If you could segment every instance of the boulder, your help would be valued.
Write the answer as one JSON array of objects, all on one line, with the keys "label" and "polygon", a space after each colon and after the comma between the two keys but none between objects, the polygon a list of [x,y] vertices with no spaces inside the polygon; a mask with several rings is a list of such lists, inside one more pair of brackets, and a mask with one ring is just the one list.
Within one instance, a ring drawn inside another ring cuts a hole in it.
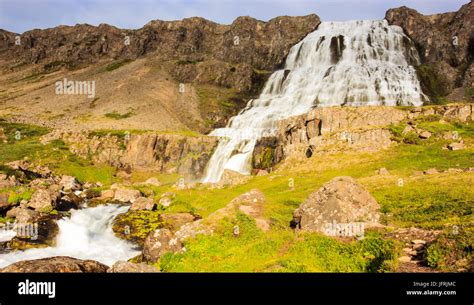
[{"label": "boulder", "polygon": [[115,191],[112,189],[107,190],[101,191],[101,193],[99,199],[102,200],[112,200],[115,196]]},{"label": "boulder", "polygon": [[121,261],[119,261],[115,263],[107,270],[107,273],[155,273],[160,271],[155,267],[144,263],[136,263]]},{"label": "boulder", "polygon": [[134,201],[130,209],[131,210],[153,210],[156,206],[155,202],[154,202],[153,198],[141,197],[140,197]]},{"label": "boulder", "polygon": [[50,211],[55,208],[57,199],[58,199],[58,194],[55,192],[49,190],[41,189],[37,189],[33,194],[29,202],[28,203],[28,207],[40,212],[45,212]]},{"label": "boulder", "polygon": [[82,206],[84,202],[84,198],[82,198],[74,193],[70,193],[63,196],[62,196],[58,203],[57,202],[56,209],[59,211],[68,211],[71,209],[78,209]]},{"label": "boulder", "polygon": [[119,188],[115,190],[114,201],[116,201],[124,203],[134,203],[137,199],[141,197],[141,195],[140,191],[132,189],[129,189]]},{"label": "boulder", "polygon": [[63,176],[62,176],[60,181],[59,184],[60,188],[65,191],[77,190],[80,188],[80,184],[77,181],[75,177],[65,175]]},{"label": "boulder", "polygon": [[145,184],[155,186],[159,186],[161,185],[160,181],[156,178],[154,177],[152,177],[148,179],[145,182]]},{"label": "boulder", "polygon": [[40,216],[40,213],[36,211],[30,209],[18,207],[14,207],[7,212],[6,215],[9,218],[15,218],[17,223],[32,223],[36,221]]},{"label": "boulder", "polygon": [[168,252],[172,252],[174,253],[180,251],[182,248],[182,244],[173,234],[170,230],[162,228],[164,229],[158,229],[150,233],[145,240],[143,251],[143,255],[146,260],[150,262],[156,262],[164,254]]},{"label": "boulder", "polygon": [[57,256],[48,258],[22,261],[12,264],[0,270],[0,272],[7,273],[102,273],[107,272],[108,266],[93,260],[82,260],[65,256]]},{"label": "boulder", "polygon": [[419,137],[422,139],[427,139],[431,137],[432,136],[431,132],[423,130],[424,131],[420,131],[419,133]]},{"label": "boulder", "polygon": [[292,226],[303,231],[318,232],[324,233],[328,225],[332,223],[345,223],[364,222],[368,224],[373,224],[378,223],[380,215],[379,210],[380,206],[371,194],[361,186],[352,177],[336,177],[324,185],[317,191],[312,193],[300,207],[296,209],[293,215]]}]

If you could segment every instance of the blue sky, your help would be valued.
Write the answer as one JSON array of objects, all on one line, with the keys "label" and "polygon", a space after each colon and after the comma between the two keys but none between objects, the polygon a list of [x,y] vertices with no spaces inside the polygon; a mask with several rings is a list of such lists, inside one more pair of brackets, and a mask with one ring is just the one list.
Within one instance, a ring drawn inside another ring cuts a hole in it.
[{"label": "blue sky", "polygon": [[0,0],[0,28],[18,33],[35,28],[45,28],[54,27],[61,24],[72,25],[79,23],[86,23],[94,25],[106,23],[122,28],[139,28],[151,20],[157,19],[168,20],[182,19],[186,17],[199,16],[221,23],[230,24],[237,16],[250,16],[263,20],[267,20],[277,16],[286,15],[298,16],[313,13],[318,14],[323,21],[337,21],[361,19],[383,19],[387,9],[404,5],[415,9],[424,14],[431,14],[458,10],[460,6],[469,2],[469,0]]}]

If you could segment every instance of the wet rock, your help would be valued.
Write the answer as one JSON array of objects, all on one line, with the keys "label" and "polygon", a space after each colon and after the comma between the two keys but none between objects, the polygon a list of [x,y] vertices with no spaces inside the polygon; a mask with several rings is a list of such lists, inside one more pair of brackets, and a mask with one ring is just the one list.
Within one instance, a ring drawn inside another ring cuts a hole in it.
[{"label": "wet rock", "polygon": [[77,209],[81,208],[84,202],[84,198],[82,198],[74,193],[70,193],[63,196],[62,196],[58,203],[57,202],[56,209],[59,211],[68,211],[71,209]]},{"label": "wet rock", "polygon": [[115,192],[114,197],[114,201],[122,202],[123,203],[134,203],[137,199],[141,197],[141,195],[140,191],[132,189],[130,189],[118,188]]},{"label": "wet rock", "polygon": [[106,271],[109,273],[155,273],[160,271],[155,267],[144,263],[136,263],[121,261],[119,261],[115,263]]},{"label": "wet rock", "polygon": [[134,201],[130,209],[131,210],[153,210],[156,206],[155,202],[154,202],[153,198],[140,197]]},{"label": "wet rock", "polygon": [[317,191],[312,193],[300,207],[294,211],[292,225],[293,226],[304,231],[317,232],[324,232],[328,224],[338,223],[364,222],[368,225],[378,223],[380,215],[379,210],[380,206],[370,193],[361,186],[351,177],[336,177],[324,185]]},{"label": "wet rock", "polygon": [[10,272],[17,273],[102,273],[107,271],[108,266],[93,260],[82,260],[64,256],[53,257],[41,259],[21,261],[10,265],[0,270],[0,272],[6,273]]}]

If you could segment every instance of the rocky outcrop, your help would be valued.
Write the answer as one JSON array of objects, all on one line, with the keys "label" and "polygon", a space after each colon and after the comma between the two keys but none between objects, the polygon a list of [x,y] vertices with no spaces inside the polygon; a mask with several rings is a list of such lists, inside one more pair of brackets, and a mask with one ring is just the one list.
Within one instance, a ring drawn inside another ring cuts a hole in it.
[{"label": "rocky outcrop", "polygon": [[319,17],[315,15],[301,17],[278,17],[266,22],[260,21],[250,17],[239,17],[230,25],[221,25],[199,17],[188,18],[178,21],[151,21],[139,30],[123,30],[103,23],[97,27],[86,24],[71,26],[60,26],[49,29],[28,31],[20,35],[21,41],[20,45],[14,45],[17,34],[0,30],[0,58],[30,64],[37,64],[45,71],[52,71],[62,68],[72,69],[104,60],[121,60],[134,59],[146,55],[150,55],[172,63],[171,72],[178,81],[187,82],[213,83],[220,86],[232,87],[241,92],[257,92],[265,77],[258,71],[274,70],[282,64],[291,47],[315,29],[320,23]]},{"label": "rocky outcrop", "polygon": [[447,96],[449,100],[473,100],[474,74],[474,68],[473,64],[474,54],[474,4],[472,1],[460,8],[457,12],[425,16],[410,8],[402,7],[387,11],[386,18],[390,24],[397,25],[403,28],[405,32],[416,44],[423,64],[417,68],[423,91],[431,96],[432,102],[437,102],[439,98]]},{"label": "rocky outcrop", "polygon": [[293,214],[292,226],[303,231],[327,233],[329,227],[335,224],[343,224],[363,222],[369,225],[378,223],[379,219],[379,205],[373,197],[351,177],[336,177],[324,185],[317,191],[311,194],[306,200]]},{"label": "rocky outcrop", "polygon": [[[258,140],[253,155],[253,165],[255,169],[269,169],[282,160],[289,157],[305,157],[309,158],[316,154],[337,152],[349,150],[373,152],[388,148],[393,142],[389,126],[404,121],[412,121],[420,117],[435,116],[445,121],[453,121],[468,123],[474,120],[474,104],[452,104],[444,106],[414,107],[406,109],[382,106],[378,107],[334,107],[316,108],[305,114],[278,121],[277,131],[275,137],[268,137]],[[426,131],[415,129],[420,138],[429,137]]]},{"label": "rocky outcrop", "polygon": [[[215,137],[201,136],[189,136],[173,134],[146,133],[142,134],[110,134],[99,135],[85,131],[79,132],[56,131],[44,137],[42,142],[47,143],[53,139],[62,138],[72,152],[83,158],[89,158],[99,164],[108,164],[119,168],[155,170],[167,173],[177,173],[190,178],[200,177],[203,173],[208,162],[218,142]],[[159,181],[151,180],[145,183],[159,185]]]},{"label": "rocky outcrop", "polygon": [[144,134],[142,135],[132,135],[120,163],[124,166],[130,165],[132,168],[153,169],[168,173],[177,173],[188,176],[197,177],[202,175],[209,160],[217,144],[217,139],[212,137],[205,137],[207,136],[198,137],[175,135]]},{"label": "rocky outcrop", "polygon": [[4,268],[0,269],[0,272],[7,273],[105,273],[109,267],[94,260],[82,260],[64,256],[53,257],[41,259],[21,261],[10,265]]}]

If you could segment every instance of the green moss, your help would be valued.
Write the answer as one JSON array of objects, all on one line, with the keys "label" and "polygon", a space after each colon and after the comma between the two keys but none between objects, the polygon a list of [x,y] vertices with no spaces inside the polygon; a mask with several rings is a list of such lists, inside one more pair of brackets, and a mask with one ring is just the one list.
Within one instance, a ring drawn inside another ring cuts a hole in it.
[{"label": "green moss", "polygon": [[11,205],[15,205],[20,203],[23,200],[30,200],[32,195],[33,191],[28,189],[19,189],[16,191],[10,191],[8,201]]},{"label": "green moss", "polygon": [[422,89],[431,99],[431,103],[438,104],[446,104],[447,101],[444,97],[449,94],[448,89],[448,83],[445,77],[439,74],[435,71],[434,67],[429,64],[423,64],[416,67],[418,77],[420,81]]},{"label": "green moss", "polygon": [[[265,233],[257,228],[253,219],[239,213],[235,219],[223,219],[213,236],[199,236],[192,240],[188,240],[185,245],[187,250],[185,254],[166,254],[160,260],[160,267],[161,271],[222,272],[263,272],[273,271],[282,272],[316,272],[320,271],[345,272],[358,272],[362,271],[375,272],[390,270],[396,261],[396,249],[393,242],[383,240],[380,235],[369,233],[363,241],[359,242],[345,243],[335,239],[316,234],[307,233],[295,235],[291,230]],[[234,225],[239,225],[240,234],[237,238],[232,234]]]},{"label": "green moss", "polygon": [[113,112],[106,113],[104,116],[111,119],[119,120],[128,118],[134,115],[133,112],[129,112],[122,114],[118,113],[117,111],[113,111]]},{"label": "green moss", "polygon": [[123,66],[132,62],[134,61],[131,59],[124,59],[122,60],[121,60],[114,62],[110,64],[105,67],[105,71],[109,71],[108,72],[118,69]]},{"label": "green moss", "polygon": [[163,223],[160,219],[160,211],[131,211],[119,215],[114,219],[113,224],[113,229],[115,233],[120,237],[133,242],[141,244],[145,241],[144,240],[148,234],[163,226]]}]

